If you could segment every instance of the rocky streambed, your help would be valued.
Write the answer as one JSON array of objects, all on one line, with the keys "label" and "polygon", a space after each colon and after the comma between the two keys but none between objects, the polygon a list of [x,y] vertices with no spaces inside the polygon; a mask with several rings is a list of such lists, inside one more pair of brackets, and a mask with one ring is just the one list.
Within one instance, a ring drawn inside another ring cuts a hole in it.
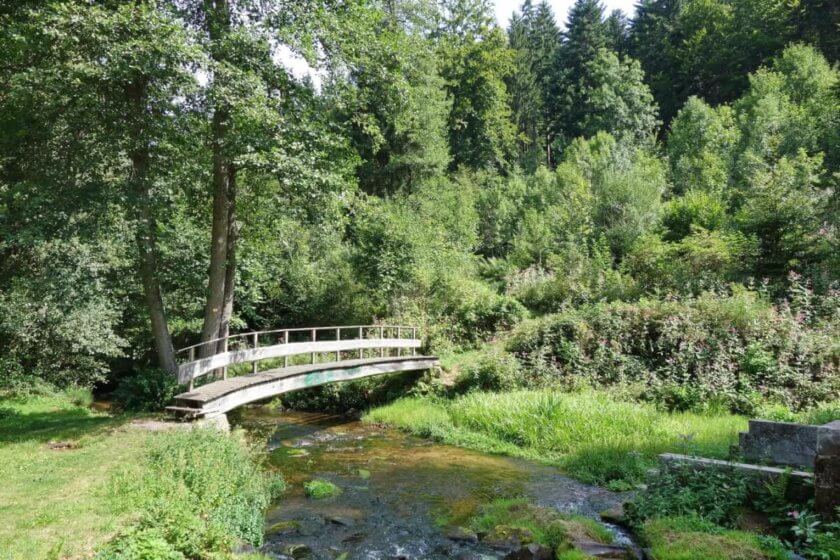
[{"label": "rocky streambed", "polygon": [[[272,465],[282,472],[290,489],[267,515],[266,541],[260,552],[277,559],[458,559],[553,558],[558,552],[532,541],[545,541],[545,528],[556,533],[549,540],[563,543],[557,548],[568,551],[568,558],[636,558],[633,542],[619,527],[599,522],[598,513],[619,506],[626,496],[580,483],[561,475],[555,468],[523,460],[487,454],[435,443],[390,429],[332,415],[274,410],[265,407],[245,408],[234,422],[267,441]],[[310,496],[304,486],[313,479],[337,486],[339,493],[318,500]]]}]

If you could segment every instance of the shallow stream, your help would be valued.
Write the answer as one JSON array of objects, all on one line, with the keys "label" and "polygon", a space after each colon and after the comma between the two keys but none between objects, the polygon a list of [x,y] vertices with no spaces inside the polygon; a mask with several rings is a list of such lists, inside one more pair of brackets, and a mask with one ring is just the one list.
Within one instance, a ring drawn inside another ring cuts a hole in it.
[{"label": "shallow stream", "polygon": [[[235,422],[259,437],[266,437],[271,462],[284,476],[290,489],[267,515],[266,543],[260,550],[273,558],[354,559],[499,559],[505,555],[482,544],[459,538],[458,532],[483,504],[499,498],[526,498],[533,503],[562,511],[592,516],[621,502],[621,495],[600,488],[584,485],[562,475],[553,467],[522,460],[466,450],[407,435],[396,430],[331,415],[290,411],[275,411],[265,407],[244,409]],[[306,497],[304,483],[315,478],[331,481],[342,489],[340,496],[319,500]],[[627,538],[618,528],[611,527],[620,542]]]}]

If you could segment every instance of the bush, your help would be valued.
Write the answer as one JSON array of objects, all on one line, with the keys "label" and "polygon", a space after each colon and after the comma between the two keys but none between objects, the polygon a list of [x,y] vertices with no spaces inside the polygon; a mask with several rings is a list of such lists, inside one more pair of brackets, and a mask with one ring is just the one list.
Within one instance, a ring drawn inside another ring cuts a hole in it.
[{"label": "bush", "polygon": [[521,365],[515,357],[508,353],[501,351],[495,350],[484,354],[474,363],[468,364],[456,379],[455,387],[456,391],[463,392],[474,389],[486,391],[500,391],[509,390],[525,384]]},{"label": "bush", "polygon": [[76,406],[84,408],[90,407],[93,402],[94,398],[91,390],[84,387],[76,387],[67,388],[64,392],[70,402]]},{"label": "bush", "polygon": [[532,266],[511,277],[508,284],[508,292],[530,309],[541,313],[556,312],[569,306],[601,301],[610,301],[635,298],[636,292],[635,284],[632,278],[614,269],[612,265],[612,258],[604,237],[600,242],[595,244],[590,252],[580,250],[577,246],[570,244],[565,245],[560,252],[547,257],[547,269]]},{"label": "bush", "polygon": [[444,317],[449,316],[454,323],[456,329],[454,333],[456,340],[473,344],[487,339],[499,331],[508,330],[526,317],[527,311],[523,305],[513,297],[497,294],[492,289],[473,281],[466,291],[458,290],[453,293],[449,302],[449,309],[444,313]]},{"label": "bush", "polygon": [[147,368],[140,370],[121,380],[113,395],[116,402],[123,408],[130,411],[158,411],[164,409],[178,392],[179,386],[174,376],[161,369],[155,368]]},{"label": "bush", "polygon": [[808,318],[808,314],[787,304],[772,306],[754,291],[734,289],[729,293],[709,292],[682,300],[643,300],[637,303],[615,303],[586,306],[524,323],[515,330],[507,348],[527,363],[552,370],[560,379],[583,378],[599,385],[639,383],[649,386],[648,397],[674,409],[699,409],[709,402],[720,403],[734,411],[752,415],[763,399],[799,409],[836,396],[840,390],[840,353],[833,342],[837,327],[833,319]]}]

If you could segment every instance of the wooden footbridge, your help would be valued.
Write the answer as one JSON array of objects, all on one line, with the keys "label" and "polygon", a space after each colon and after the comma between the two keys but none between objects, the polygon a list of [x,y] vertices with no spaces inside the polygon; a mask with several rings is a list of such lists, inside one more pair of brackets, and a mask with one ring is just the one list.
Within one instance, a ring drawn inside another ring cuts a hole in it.
[{"label": "wooden footbridge", "polygon": [[[174,405],[166,408],[170,412],[188,418],[210,417],[222,414],[244,404],[301,389],[378,375],[429,369],[439,364],[437,357],[416,355],[422,343],[416,327],[374,325],[285,329],[237,334],[187,347],[179,350],[178,382],[189,387],[188,391],[176,396]],[[196,380],[211,374],[220,379],[197,386]],[[231,373],[245,373],[235,377]]]}]

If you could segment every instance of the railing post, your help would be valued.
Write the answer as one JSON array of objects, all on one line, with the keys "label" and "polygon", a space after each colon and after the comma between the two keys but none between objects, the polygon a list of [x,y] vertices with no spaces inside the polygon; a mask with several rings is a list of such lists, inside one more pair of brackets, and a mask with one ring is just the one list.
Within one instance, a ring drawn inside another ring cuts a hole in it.
[{"label": "railing post", "polygon": [[[195,348],[194,346],[189,349],[189,361],[191,362],[195,361]],[[192,391],[194,387],[193,378],[191,377],[188,384],[188,391]]]},{"label": "railing post", "polygon": [[[341,351],[337,349],[336,354],[336,360],[337,362],[341,360]],[[336,341],[340,341],[340,328],[336,328]]]},{"label": "railing post", "polygon": [[[415,340],[417,339],[417,329],[416,327],[412,327],[412,339]],[[412,356],[416,356],[416,347],[412,346]]]},{"label": "railing post", "polygon": [[[363,327],[359,327],[358,332],[358,337],[360,341],[360,345],[364,337],[364,329]],[[360,346],[359,351],[359,359],[363,359],[364,357],[364,353],[363,355],[364,350]]]},{"label": "railing post", "polygon": [[[222,369],[222,376],[223,380],[227,380],[227,372],[228,368],[226,364]],[[228,337],[225,337],[223,345],[223,351],[226,353],[228,350]]]},{"label": "railing post", "polygon": [[[397,339],[401,339],[401,328],[399,325],[397,328]],[[397,355],[398,357],[401,356],[401,347],[399,346],[397,346]]]},{"label": "railing post", "polygon": [[[253,335],[253,348],[257,350],[259,342],[258,339],[258,333],[255,332]],[[258,373],[258,363],[256,359],[252,363],[252,374],[254,374]]]},{"label": "railing post", "polygon": [[[287,345],[289,344],[289,331],[285,329],[284,334],[284,344]],[[289,363],[289,356],[285,354],[284,359],[284,367],[288,367]]]},{"label": "railing post", "polygon": [[[316,342],[317,334],[317,330],[312,328],[311,333],[311,338],[313,343]],[[311,363],[315,365],[315,352],[311,352]]]}]

